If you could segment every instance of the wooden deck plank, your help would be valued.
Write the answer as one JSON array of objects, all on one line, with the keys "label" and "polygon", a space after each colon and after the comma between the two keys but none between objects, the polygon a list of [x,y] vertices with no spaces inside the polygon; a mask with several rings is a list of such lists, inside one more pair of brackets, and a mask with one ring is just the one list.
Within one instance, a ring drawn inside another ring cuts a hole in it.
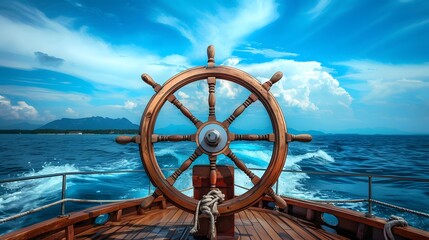
[{"label": "wooden deck plank", "polygon": [[188,213],[187,212],[187,216],[184,221],[185,224],[189,224],[189,225],[193,224],[194,216],[194,214]]},{"label": "wooden deck plank", "polygon": [[248,215],[244,212],[246,211],[242,211],[238,213],[236,213],[236,218],[240,218],[244,227],[248,234],[251,239],[261,239],[254,228],[252,223],[248,217]]},{"label": "wooden deck plank", "polygon": [[265,240],[272,239],[270,235],[266,232],[263,226],[258,222],[254,222],[253,225],[254,228],[260,238]]},{"label": "wooden deck plank", "polygon": [[243,224],[243,225],[247,226],[245,225],[249,226],[247,225],[252,225],[251,221],[250,220],[246,214],[245,211],[240,211],[242,212],[236,213],[237,218],[238,217],[239,217]]},{"label": "wooden deck plank", "polygon": [[155,238],[158,239],[164,239],[169,232],[169,230],[172,225],[171,219],[177,212],[181,211],[184,212],[181,210],[177,209],[174,213],[173,210],[171,214],[166,216],[167,218],[167,220],[163,225],[161,229],[158,234],[157,234]]},{"label": "wooden deck plank", "polygon": [[181,210],[174,216],[174,222],[170,228],[170,231],[167,233],[166,238],[169,239],[176,239],[181,235],[186,228],[186,227],[183,221],[187,219],[188,217],[188,215],[193,215]]},{"label": "wooden deck plank", "polygon": [[267,214],[256,210],[251,210],[251,211],[255,217],[263,227],[264,229],[273,240],[279,240],[281,239],[278,234],[276,230],[274,230],[272,226],[267,222],[265,221],[263,216],[260,214]]},{"label": "wooden deck plank", "polygon": [[285,223],[276,215],[274,215],[270,214],[269,217],[274,221],[282,228],[285,233],[284,239],[285,238],[289,239],[304,240],[304,239],[293,230],[292,230],[290,226]]},{"label": "wooden deck plank", "polygon": [[278,218],[284,222],[291,227],[293,231],[294,231],[303,238],[306,239],[319,239],[311,233],[305,228],[301,226],[296,222],[294,221],[285,214],[280,214],[282,215],[278,215]]},{"label": "wooden deck plank", "polygon": [[240,239],[246,240],[250,240],[250,239],[249,235],[239,214],[236,214],[234,219],[235,225],[235,226],[239,233]]},{"label": "wooden deck plank", "polygon": [[145,237],[156,239],[157,235],[161,232],[164,227],[168,222],[168,221],[178,210],[176,207],[173,211],[173,209],[169,209],[169,211],[161,211],[164,213],[161,219],[158,223],[156,227],[152,229],[152,231]]},{"label": "wooden deck plank", "polygon": [[[259,213],[264,220],[264,221],[268,223],[278,235],[281,239],[291,239],[291,236],[277,223],[281,221],[277,216],[272,213],[274,213],[276,212],[260,211]],[[277,215],[278,213],[278,212],[276,213]],[[308,239],[311,240],[313,239]]]},{"label": "wooden deck plank", "polygon": [[[89,229],[77,235],[76,239],[80,240],[85,239],[148,239],[180,239],[184,237],[186,239],[194,239],[189,233],[194,215],[172,206],[165,209],[150,210],[142,215],[123,216],[122,222],[109,222],[105,225]],[[283,213],[265,209],[250,208],[235,215],[235,238],[244,240],[255,239],[293,239],[310,240],[319,239],[324,240],[337,239],[344,240],[345,238],[325,231],[317,226],[307,221],[295,218]]]},{"label": "wooden deck plank", "polygon": [[247,213],[246,214],[248,218],[252,223],[257,222],[258,222],[258,221],[250,210],[247,210],[243,212]]},{"label": "wooden deck plank", "polygon": [[166,212],[171,208],[166,208],[168,209],[160,210],[155,210],[154,212],[155,214],[151,217],[145,217],[146,221],[142,222],[142,223],[145,227],[139,230],[138,229],[138,234],[135,235],[133,239],[143,239],[149,235],[154,229],[155,228],[154,225],[160,221],[166,214]]},{"label": "wooden deck plank", "polygon": [[124,221],[125,219],[129,222],[126,225],[111,235],[110,234],[109,238],[120,239],[132,239],[136,234],[137,236],[138,232],[147,227],[141,224],[145,222],[145,220],[157,213],[150,213],[148,214],[142,218],[137,215],[124,217]]}]

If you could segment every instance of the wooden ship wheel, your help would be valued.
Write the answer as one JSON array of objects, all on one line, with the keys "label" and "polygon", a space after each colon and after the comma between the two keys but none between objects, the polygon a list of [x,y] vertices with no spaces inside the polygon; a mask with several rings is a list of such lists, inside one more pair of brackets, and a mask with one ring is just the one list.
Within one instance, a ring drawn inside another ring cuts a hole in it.
[{"label": "wooden ship wheel", "polygon": [[[147,74],[142,74],[141,79],[155,90],[155,95],[150,99],[142,116],[140,126],[140,134],[134,137],[120,136],[115,140],[122,144],[133,142],[139,144],[141,160],[150,179],[157,188],[151,197],[147,198],[141,205],[144,208],[149,206],[156,197],[162,195],[172,203],[178,207],[189,212],[195,212],[198,200],[185,195],[173,186],[178,177],[202,154],[206,154],[209,160],[210,176],[210,188],[216,188],[216,166],[217,157],[222,154],[231,159],[235,166],[246,174],[254,185],[251,189],[241,195],[225,201],[218,205],[218,210],[221,215],[226,215],[238,212],[254,204],[266,194],[272,197],[280,208],[284,208],[286,204],[282,198],[275,194],[271,188],[277,180],[281,173],[285,163],[288,150],[288,143],[292,141],[311,141],[311,136],[307,134],[299,135],[288,134],[285,119],[278,103],[270,90],[271,86],[281,79],[283,75],[281,72],[276,72],[269,81],[262,84],[252,76],[236,68],[225,66],[215,66],[215,51],[213,46],[209,46],[207,50],[208,60],[207,66],[197,67],[186,70],[172,77],[162,85],[158,84]],[[230,148],[230,143],[237,140],[256,141],[268,141],[273,142],[273,149],[271,159],[265,172],[261,177],[256,176],[233,152]],[[165,177],[157,161],[154,150],[154,143],[164,141],[192,141],[196,144],[194,153],[181,164],[179,168],[169,177]],[[249,105],[258,100],[262,103],[268,114],[272,125],[273,133],[264,135],[250,134],[236,134],[230,131],[229,127],[245,110]],[[251,92],[250,96],[240,105],[233,112],[228,118],[222,121],[216,118],[216,105],[215,88],[217,79],[227,80],[240,85]],[[159,135],[154,132],[155,123],[162,108],[167,101],[177,107],[195,126],[196,132],[190,135]],[[177,91],[186,85],[199,80],[207,81],[208,87],[208,118],[205,122],[195,117],[174,95]]]}]

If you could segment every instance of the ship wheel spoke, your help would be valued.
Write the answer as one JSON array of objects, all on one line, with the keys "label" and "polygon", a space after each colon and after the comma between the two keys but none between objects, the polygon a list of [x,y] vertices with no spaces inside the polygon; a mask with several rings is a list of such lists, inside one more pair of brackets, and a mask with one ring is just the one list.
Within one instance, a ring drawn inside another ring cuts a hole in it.
[{"label": "ship wheel spoke", "polygon": [[172,142],[187,141],[191,141],[195,142],[195,134],[187,135],[162,135],[152,134],[152,138],[151,138],[153,143],[156,142],[170,141]]},{"label": "ship wheel spoke", "polygon": [[236,134],[230,133],[231,137],[232,135],[231,141],[266,141],[273,142],[275,141],[275,137],[274,133],[268,134],[259,135],[255,134]]},{"label": "ship wheel spoke", "polygon": [[217,156],[209,156],[210,166],[210,177],[209,175],[210,183],[210,188],[212,189],[216,188],[217,177],[216,174],[216,164]]},{"label": "ship wheel spoke", "polygon": [[175,94],[172,94],[166,99],[170,102],[180,110],[197,128],[203,123],[191,113],[189,109],[184,106],[174,95]]},{"label": "ship wheel spoke", "polygon": [[[170,185],[173,185],[179,176],[190,167],[193,162],[200,156],[201,156],[203,152],[198,148],[197,148],[189,158],[183,162],[179,168],[175,170],[175,172],[169,176],[166,180]],[[144,209],[148,208],[153,202],[156,198],[162,195],[162,193],[159,188],[157,188],[152,195],[148,197],[143,200],[140,206]]]},{"label": "ship wheel spoke", "polygon": [[[252,93],[242,104],[237,107],[234,111],[223,123],[224,126],[227,127],[232,124],[232,123],[237,117],[243,113],[246,108],[254,102],[258,100],[258,97],[254,94]],[[283,76],[283,72],[278,71],[271,77],[269,81],[268,81],[261,85],[268,91],[270,90],[272,85],[279,81]]]},{"label": "ship wheel spoke", "polygon": [[[216,77],[208,77],[207,80],[209,92],[208,102],[209,108],[209,114],[208,121],[212,121],[216,120],[215,113],[215,104],[216,100],[215,95]],[[215,49],[213,45],[211,45],[207,48],[207,52],[208,62],[207,67],[210,68],[215,67],[215,59],[214,61],[215,53]]]},{"label": "ship wheel spoke", "polygon": [[[228,149],[223,153],[232,160],[236,166],[248,176],[253,184],[256,185],[260,180],[260,178],[256,175],[245,165],[243,161],[242,161],[229,149]],[[284,209],[287,205],[285,201],[285,200],[275,193],[271,187],[268,187],[265,193],[270,196],[274,200],[276,204],[279,208]]]},{"label": "ship wheel spoke", "polygon": [[[167,100],[170,102],[180,110],[187,118],[191,120],[191,121],[197,128],[203,123],[193,115],[188,108],[185,107],[174,95],[175,94],[172,94],[168,96]],[[158,93],[162,88],[162,86],[154,81],[148,74],[142,74],[141,77],[142,80],[153,88],[156,93]]]},{"label": "ship wheel spoke", "polygon": [[115,141],[120,144],[127,144],[132,142],[135,143],[139,144],[140,142],[140,135],[137,135],[132,137],[128,136],[119,136],[115,138]]},{"label": "ship wheel spoke", "polygon": [[216,101],[215,94],[216,78],[214,77],[208,77],[207,82],[208,82],[209,94],[208,100],[209,110],[209,115],[208,119],[209,121],[214,120],[212,121],[216,120],[215,111],[215,105]]},{"label": "ship wheel spoke", "polygon": [[227,127],[240,115],[241,115],[248,106],[257,100],[257,96],[253,94],[251,94],[241,105],[237,107],[234,111],[223,123],[224,126]]},{"label": "ship wheel spoke", "polygon": [[312,141],[312,136],[309,134],[301,134],[295,135],[287,133],[287,142],[291,142],[295,141],[302,142],[308,142]]}]

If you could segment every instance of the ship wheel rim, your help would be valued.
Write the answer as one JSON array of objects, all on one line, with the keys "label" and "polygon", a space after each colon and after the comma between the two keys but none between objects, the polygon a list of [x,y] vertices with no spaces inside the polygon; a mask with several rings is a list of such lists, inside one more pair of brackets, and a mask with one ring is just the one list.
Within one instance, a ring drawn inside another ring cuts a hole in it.
[{"label": "ship wheel rim", "polygon": [[262,85],[259,81],[247,73],[236,68],[224,66],[217,66],[215,67],[197,67],[186,70],[172,77],[164,83],[162,87],[151,99],[148,103],[141,119],[140,130],[141,141],[139,145],[141,160],[146,171],[153,184],[161,191],[168,200],[178,207],[189,212],[194,212],[197,206],[198,200],[187,196],[181,192],[169,183],[162,172],[157,162],[151,137],[154,132],[155,124],[159,113],[166,102],[168,97],[176,92],[183,87],[193,82],[207,79],[208,77],[212,77],[233,82],[247,89],[252,93],[256,95],[259,101],[261,101],[269,116],[274,133],[274,143],[273,150],[270,162],[266,170],[258,183],[245,193],[218,205],[219,214],[231,214],[242,210],[254,204],[263,197],[267,189],[272,187],[279,177],[285,163],[288,150],[288,145],[286,139],[287,133],[287,129],[283,114],[279,105],[274,96],[266,89]]}]

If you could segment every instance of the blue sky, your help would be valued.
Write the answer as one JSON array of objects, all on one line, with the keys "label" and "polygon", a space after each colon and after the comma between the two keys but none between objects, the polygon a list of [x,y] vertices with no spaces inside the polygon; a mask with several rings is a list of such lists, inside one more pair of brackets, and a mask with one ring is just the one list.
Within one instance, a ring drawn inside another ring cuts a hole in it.
[{"label": "blue sky", "polygon": [[[115,118],[125,117],[137,124],[146,105],[154,91],[140,80],[141,73],[149,73],[159,84],[188,67],[206,65],[206,48],[210,43],[216,46],[216,64],[233,66],[248,72],[262,82],[268,79],[277,71],[282,71],[285,77],[271,89],[282,107],[288,126],[300,130],[312,129],[328,132],[340,132],[347,129],[372,129],[373,133],[387,132],[429,133],[429,2],[424,0],[356,1],[330,0],[308,1],[47,1],[0,1],[0,126],[5,127],[16,122],[44,123],[61,118],[76,118],[98,116]],[[249,94],[245,89],[229,82],[219,80],[217,86],[217,113],[219,118],[227,117]],[[207,118],[207,84],[201,81],[182,88],[176,95],[192,112],[203,120]],[[237,120],[236,127],[262,129],[268,126],[267,116],[260,104],[254,104]],[[178,110],[166,103],[157,123],[159,127],[189,123]]]}]

